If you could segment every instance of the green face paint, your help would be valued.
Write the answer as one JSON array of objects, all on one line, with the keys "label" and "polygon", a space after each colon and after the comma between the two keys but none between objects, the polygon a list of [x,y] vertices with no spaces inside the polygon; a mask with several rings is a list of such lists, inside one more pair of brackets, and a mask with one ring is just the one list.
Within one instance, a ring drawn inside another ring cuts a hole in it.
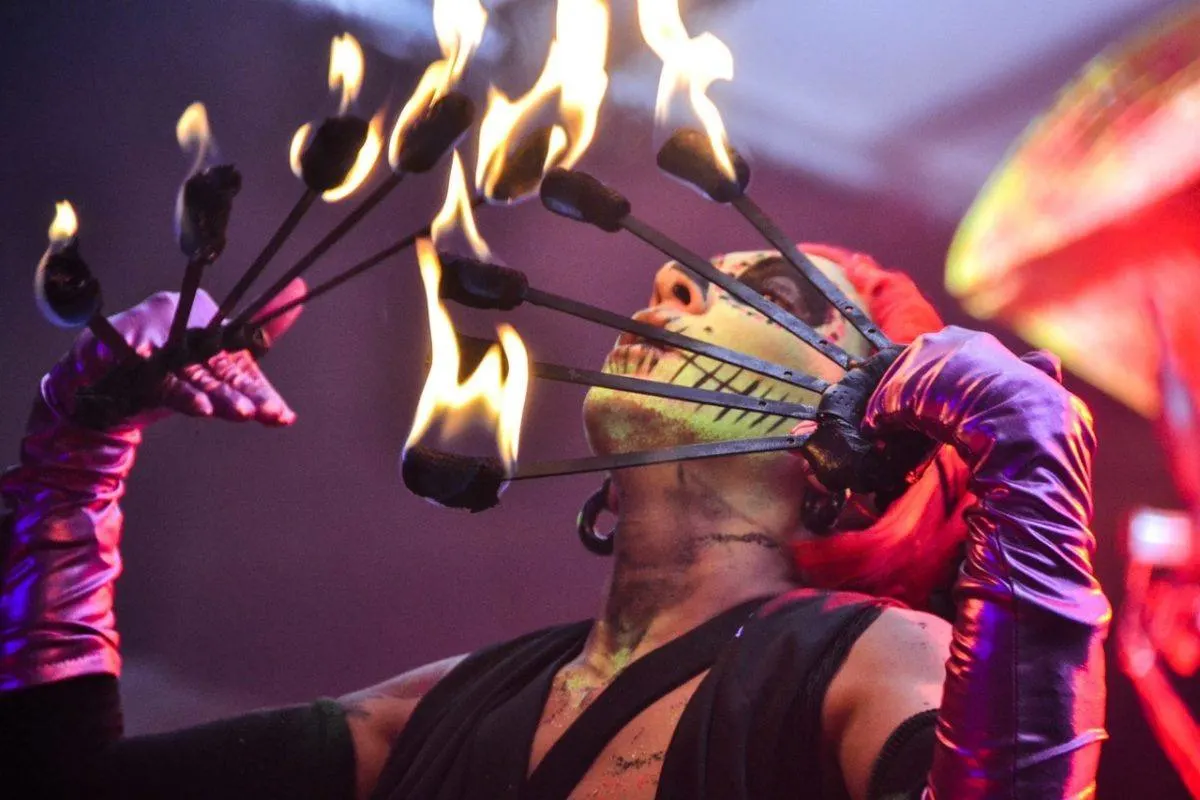
[{"label": "green face paint", "polygon": [[[635,314],[635,318],[835,382],[841,375],[840,369],[779,326],[715,286],[703,286],[670,264],[659,271],[650,307]],[[687,443],[785,434],[796,420],[752,412],[593,388],[584,402],[584,419],[594,453],[607,453],[666,447]],[[815,404],[818,399],[813,392],[690,352],[662,348],[623,335],[605,360],[603,371],[685,386],[737,393],[758,398]],[[797,272],[772,252],[731,253],[712,260],[715,266],[761,292],[771,301],[781,305],[853,355],[867,355],[871,348]],[[812,260],[838,283],[853,302],[864,305],[837,264],[818,256]]]}]

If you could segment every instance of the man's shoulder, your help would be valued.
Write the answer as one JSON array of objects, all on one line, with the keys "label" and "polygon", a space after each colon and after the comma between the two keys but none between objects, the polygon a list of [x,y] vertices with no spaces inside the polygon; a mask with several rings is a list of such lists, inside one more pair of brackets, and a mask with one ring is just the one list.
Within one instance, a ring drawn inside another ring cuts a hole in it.
[{"label": "man's shoulder", "polygon": [[897,694],[919,696],[929,699],[928,707],[937,707],[953,630],[949,623],[935,615],[901,606],[886,606],[856,640],[830,685],[825,704],[826,720],[844,719],[862,704],[880,696]]}]

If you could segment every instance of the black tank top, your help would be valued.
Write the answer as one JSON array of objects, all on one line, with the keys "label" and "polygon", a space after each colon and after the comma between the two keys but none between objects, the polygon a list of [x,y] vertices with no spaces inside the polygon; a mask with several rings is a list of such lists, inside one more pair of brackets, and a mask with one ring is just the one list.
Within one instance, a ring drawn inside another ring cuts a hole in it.
[{"label": "black tank top", "polygon": [[619,683],[625,681],[624,699],[644,705],[709,667],[683,712],[664,757],[656,800],[822,800],[821,711],[827,688],[857,638],[879,615],[887,602],[855,594],[800,590],[766,601],[757,601],[730,611],[636,661],[604,691],[548,753],[532,776],[526,777],[530,748],[555,673],[581,651],[593,623],[589,621],[544,629],[472,654],[449,673],[422,699],[391,752],[373,798],[377,800],[563,800],[573,787],[554,779],[582,771],[607,740],[637,709],[616,709]]}]

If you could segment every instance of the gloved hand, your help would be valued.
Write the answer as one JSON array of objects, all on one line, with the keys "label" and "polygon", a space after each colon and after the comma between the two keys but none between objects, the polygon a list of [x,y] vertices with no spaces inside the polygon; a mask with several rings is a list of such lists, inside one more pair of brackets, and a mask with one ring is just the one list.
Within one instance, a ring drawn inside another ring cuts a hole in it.
[{"label": "gloved hand", "polygon": [[[296,417],[247,352],[219,354],[206,363],[190,365],[164,381],[159,394],[162,403],[104,431],[94,430],[72,422],[76,391],[95,382],[116,365],[113,353],[86,331],[43,379],[22,443],[20,464],[0,476],[0,491],[10,512],[0,522],[0,688],[8,690],[95,673],[120,674],[119,640],[112,611],[113,585],[121,570],[119,546],[123,518],[118,504],[145,426],[172,413],[283,426],[293,423]],[[166,341],[178,296],[162,292],[110,320],[143,357]],[[188,323],[195,328],[213,317],[217,305],[202,291],[197,297]],[[297,319],[300,308],[271,322],[265,330],[268,344],[283,334]],[[304,284],[297,280],[263,313],[305,292]]]},{"label": "gloved hand", "polygon": [[873,436],[909,428],[955,448],[970,469],[970,490],[979,501],[965,513],[968,530],[967,557],[955,588],[957,616],[939,720],[938,745],[925,797],[943,800],[1092,797],[1100,741],[1104,739],[1104,661],[1102,646],[1112,611],[1093,573],[1094,539],[1088,527],[1092,511],[1091,462],[1096,443],[1087,406],[1060,386],[1057,362],[1045,353],[1018,359],[991,336],[951,327],[917,338],[892,365],[869,400],[863,429]]}]

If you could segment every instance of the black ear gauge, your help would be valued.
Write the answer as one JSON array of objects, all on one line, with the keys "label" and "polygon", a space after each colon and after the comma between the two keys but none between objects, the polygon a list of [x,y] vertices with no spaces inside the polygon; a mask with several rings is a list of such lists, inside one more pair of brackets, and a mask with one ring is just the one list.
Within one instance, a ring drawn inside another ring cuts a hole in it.
[{"label": "black ear gauge", "polygon": [[830,534],[834,525],[845,507],[850,491],[846,490],[830,493],[826,493],[810,488],[804,495],[801,511],[802,522],[806,529],[814,534],[822,536]]}]

